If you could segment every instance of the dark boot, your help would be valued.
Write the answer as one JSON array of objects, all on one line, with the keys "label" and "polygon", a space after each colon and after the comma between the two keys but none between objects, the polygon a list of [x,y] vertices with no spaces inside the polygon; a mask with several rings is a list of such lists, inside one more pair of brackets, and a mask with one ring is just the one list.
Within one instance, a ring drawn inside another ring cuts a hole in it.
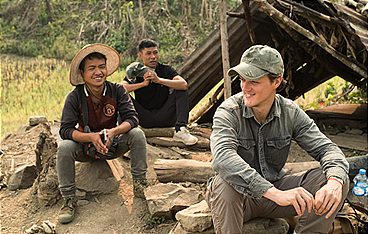
[{"label": "dark boot", "polygon": [[60,223],[62,224],[66,224],[72,222],[75,216],[75,212],[76,208],[77,200],[75,197],[66,197],[68,198],[64,198],[63,205],[59,212],[59,216],[58,218]]},{"label": "dark boot", "polygon": [[143,179],[133,179],[133,188],[134,196],[138,198],[142,198],[145,199],[144,189],[148,188],[147,187],[147,180]]}]

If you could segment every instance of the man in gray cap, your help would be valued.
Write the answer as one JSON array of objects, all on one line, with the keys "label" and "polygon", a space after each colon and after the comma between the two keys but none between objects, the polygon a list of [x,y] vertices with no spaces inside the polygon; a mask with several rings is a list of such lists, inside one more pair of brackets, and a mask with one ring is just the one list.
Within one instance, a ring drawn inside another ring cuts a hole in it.
[{"label": "man in gray cap", "polygon": [[[216,233],[242,233],[243,223],[257,217],[284,218],[298,216],[298,220],[294,230],[295,233],[327,233],[347,194],[349,186],[348,174],[348,164],[342,151],[323,134],[319,130],[315,123],[294,102],[279,95],[275,92],[282,83],[284,68],[282,57],[278,51],[268,46],[262,45],[255,45],[246,50],[243,54],[240,63],[228,71],[230,76],[238,76],[241,81],[241,92],[231,97],[222,103],[215,113],[213,121],[213,131],[211,137],[211,150],[214,158],[212,164],[216,175],[209,180],[206,199],[211,211]],[[320,162],[320,168],[310,170],[304,173],[296,175],[287,175],[283,169],[287,159],[292,139],[296,142],[314,158]]]}]

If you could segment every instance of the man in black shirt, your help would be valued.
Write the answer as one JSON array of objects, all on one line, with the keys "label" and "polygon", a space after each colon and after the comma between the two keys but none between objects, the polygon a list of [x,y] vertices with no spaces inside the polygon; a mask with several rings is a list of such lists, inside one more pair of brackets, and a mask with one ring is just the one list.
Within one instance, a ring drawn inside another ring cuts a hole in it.
[{"label": "man in black shirt", "polygon": [[[142,60],[143,64],[135,62],[127,67],[127,75],[122,83],[128,92],[134,91],[133,103],[138,114],[140,125],[145,128],[164,127],[175,127],[174,139],[181,141],[187,145],[192,145],[197,143],[198,139],[190,134],[186,127],[188,122],[189,108],[188,103],[187,82],[179,75],[175,69],[170,66],[159,63],[159,46],[157,42],[149,39],[143,39],[138,46],[138,57]],[[131,73],[137,73],[138,69],[141,73],[133,75]]]}]

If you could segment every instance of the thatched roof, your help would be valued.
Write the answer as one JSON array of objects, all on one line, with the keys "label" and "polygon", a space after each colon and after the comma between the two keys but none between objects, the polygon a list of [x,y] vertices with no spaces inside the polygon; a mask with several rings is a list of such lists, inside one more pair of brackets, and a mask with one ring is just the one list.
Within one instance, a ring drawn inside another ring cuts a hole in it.
[{"label": "thatched roof", "polygon": [[[278,49],[284,58],[285,68],[284,78],[288,83],[282,94],[287,97],[295,99],[320,84],[337,75],[357,86],[366,87],[368,75],[367,71],[368,63],[368,20],[367,16],[347,6],[320,0],[303,1],[281,0],[270,1],[262,0],[251,1],[249,6],[247,0],[243,0],[243,5],[239,6],[235,13],[230,13],[227,22],[230,66],[236,65],[239,61],[242,53],[253,44],[266,44]],[[182,76],[186,78],[189,86],[190,108],[193,108],[223,77],[222,68],[220,34],[219,30],[215,30],[199,48],[194,51],[179,70]],[[214,96],[212,108],[202,117],[202,122],[211,122],[214,110],[223,99],[218,100]],[[240,92],[239,81],[235,80],[232,84],[232,94]]]}]

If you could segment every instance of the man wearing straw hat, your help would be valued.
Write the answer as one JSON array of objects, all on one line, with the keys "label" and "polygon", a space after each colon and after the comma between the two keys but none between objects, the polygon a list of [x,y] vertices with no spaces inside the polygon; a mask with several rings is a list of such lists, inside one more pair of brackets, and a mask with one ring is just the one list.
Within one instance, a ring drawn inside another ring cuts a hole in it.
[{"label": "man wearing straw hat", "polygon": [[75,214],[76,204],[75,161],[86,162],[96,160],[107,160],[117,158],[129,150],[131,161],[131,170],[135,196],[144,198],[143,189],[147,186],[146,173],[147,169],[146,152],[146,141],[143,131],[137,128],[138,122],[137,114],[126,90],[120,85],[106,81],[107,77],[116,71],[120,63],[119,54],[111,47],[101,44],[92,44],[84,47],[75,55],[70,66],[70,83],[76,88],[68,94],[64,106],[61,119],[60,135],[62,140],[58,147],[56,164],[59,182],[59,186],[64,202],[59,214],[59,222],[64,224],[73,221]]},{"label": "man wearing straw hat", "polygon": [[[284,65],[281,55],[276,49],[263,45],[254,45],[243,53],[240,63],[229,70],[229,75],[240,79],[242,92],[234,95],[222,103],[216,111],[213,121],[213,131],[211,137],[211,151],[213,155],[212,167],[217,174],[209,180],[206,199],[211,209],[214,226],[217,233],[242,233],[243,223],[258,217],[273,218],[284,218],[298,216],[294,233],[327,233],[337,213],[343,204],[349,188],[348,171],[348,164],[341,150],[323,134],[319,130],[315,123],[307,116],[305,112],[292,101],[275,93],[283,81]],[[286,175],[283,169],[287,159],[292,140],[296,142],[314,158],[320,162],[320,168],[310,170],[301,174]]]}]

